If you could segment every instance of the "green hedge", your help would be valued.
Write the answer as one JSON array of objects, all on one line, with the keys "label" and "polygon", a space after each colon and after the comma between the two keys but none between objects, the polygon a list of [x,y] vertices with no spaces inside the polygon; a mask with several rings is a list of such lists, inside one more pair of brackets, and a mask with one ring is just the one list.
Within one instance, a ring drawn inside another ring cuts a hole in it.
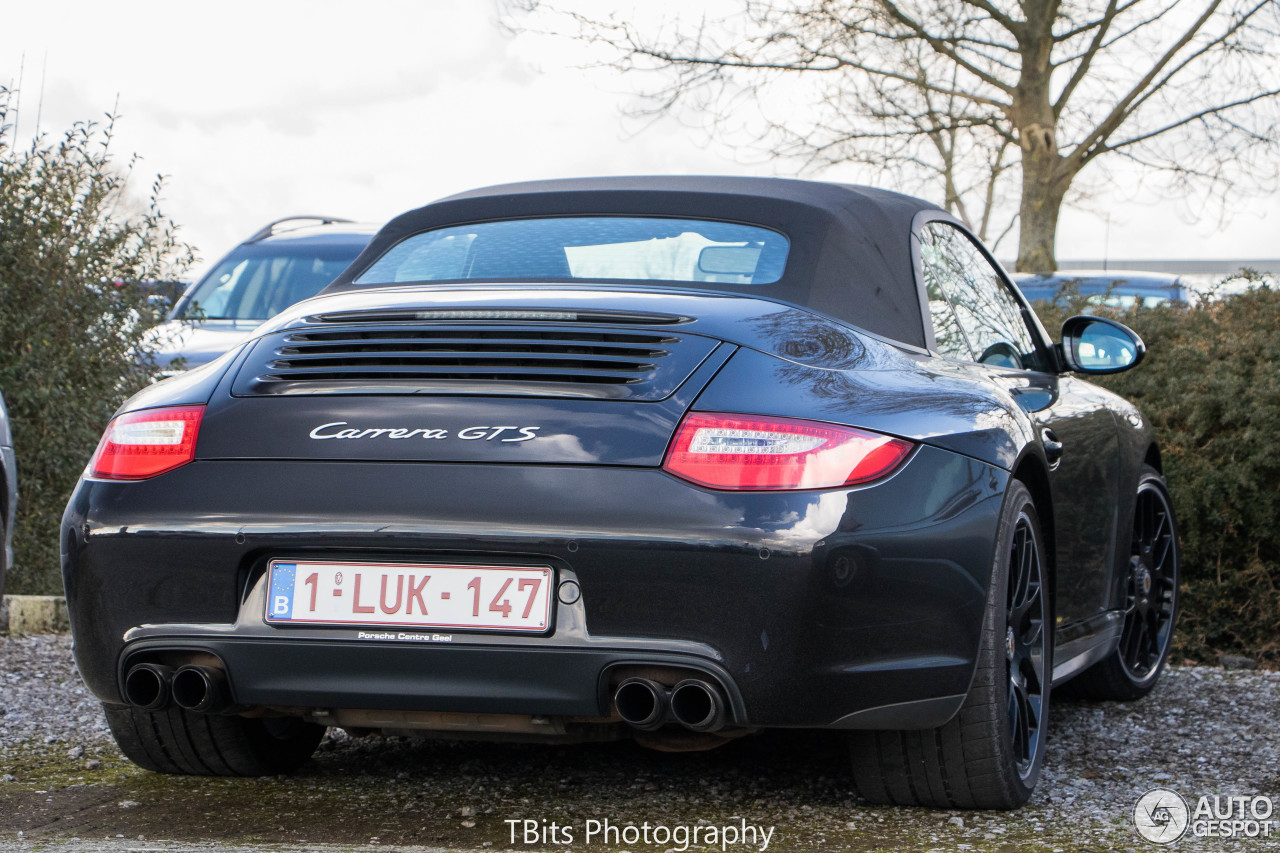
[{"label": "green hedge", "polygon": [[15,565],[3,585],[8,593],[48,594],[61,592],[58,530],[66,501],[113,411],[124,398],[145,385],[154,368],[149,357],[157,345],[146,330],[160,320],[163,307],[140,282],[173,278],[190,257],[190,251],[176,239],[174,225],[156,208],[159,181],[152,185],[150,206],[136,204],[127,189],[131,166],[118,167],[109,154],[112,124],[80,123],[57,140],[42,136],[19,150],[13,144],[14,113],[8,93],[0,87],[0,342],[0,386],[9,410],[19,471],[18,513],[14,533]]},{"label": "green hedge", "polygon": [[[1181,530],[1184,604],[1174,653],[1198,661],[1214,660],[1220,653],[1241,653],[1275,664],[1280,662],[1280,436],[1280,291],[1264,287],[1190,309],[1173,306],[1106,312],[1141,334],[1149,349],[1143,364],[1130,372],[1096,379],[1098,383],[1135,402],[1154,425]],[[1037,311],[1055,335],[1063,317],[1078,307],[1078,303],[1065,311],[1040,305]]]}]

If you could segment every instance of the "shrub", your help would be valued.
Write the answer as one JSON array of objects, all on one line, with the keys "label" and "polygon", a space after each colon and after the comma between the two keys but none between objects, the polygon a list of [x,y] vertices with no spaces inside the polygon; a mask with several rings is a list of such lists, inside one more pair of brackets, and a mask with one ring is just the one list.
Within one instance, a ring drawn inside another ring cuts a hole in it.
[{"label": "shrub", "polygon": [[[1264,287],[1190,309],[1173,306],[1110,313],[1142,335],[1150,351],[1142,365],[1129,372],[1097,379],[1098,383],[1135,402],[1154,425],[1181,530],[1183,578],[1183,607],[1176,645],[1177,654],[1204,662],[1224,652],[1242,653],[1280,664],[1280,458],[1275,445],[1280,432],[1280,291]],[[1055,332],[1062,318],[1073,311],[1037,306],[1045,325]]]},{"label": "shrub", "polygon": [[58,530],[64,506],[110,415],[123,399],[148,382],[155,343],[147,334],[163,309],[139,282],[172,278],[190,259],[190,249],[176,240],[174,224],[157,209],[160,179],[152,186],[149,205],[130,216],[127,183],[131,167],[118,170],[109,155],[113,121],[77,124],[56,141],[41,135],[20,151],[13,146],[15,112],[9,94],[0,88],[0,342],[0,386],[8,405],[19,468],[19,501],[15,532],[15,559],[6,590],[13,593],[53,593],[61,591]]}]

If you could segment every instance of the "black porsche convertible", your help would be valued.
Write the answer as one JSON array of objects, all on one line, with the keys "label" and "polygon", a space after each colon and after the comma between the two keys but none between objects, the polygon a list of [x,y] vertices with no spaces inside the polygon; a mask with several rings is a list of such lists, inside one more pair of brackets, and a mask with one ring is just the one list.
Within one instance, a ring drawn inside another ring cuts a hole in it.
[{"label": "black porsche convertible", "polygon": [[762,728],[799,727],[847,731],[857,788],[870,802],[1009,809],[1026,801],[1041,772],[1051,686],[1109,699],[1133,699],[1151,690],[1164,664],[1178,610],[1178,545],[1153,429],[1136,407],[1077,376],[1128,370],[1143,359],[1143,342],[1122,324],[1087,315],[1068,320],[1055,344],[991,255],[952,215],[918,199],[870,188],[779,179],[646,177],[524,183],[461,193],[396,218],[320,296],[291,307],[219,360],[146,389],[119,409],[70,500],[62,527],[63,569],[80,667],[124,753],[141,766],[166,773],[245,775],[288,772],[307,760],[328,725],[359,732],[566,742],[627,737],[664,750],[707,749]]}]

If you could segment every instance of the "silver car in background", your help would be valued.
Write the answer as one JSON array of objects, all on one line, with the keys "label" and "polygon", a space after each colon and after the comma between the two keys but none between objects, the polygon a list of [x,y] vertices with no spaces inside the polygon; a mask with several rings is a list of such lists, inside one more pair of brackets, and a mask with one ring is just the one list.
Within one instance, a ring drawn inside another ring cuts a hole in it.
[{"label": "silver car in background", "polygon": [[17,470],[11,430],[7,411],[2,394],[0,394],[0,540],[4,544],[0,556],[0,597],[4,592],[6,575],[13,562],[13,533],[17,493]]},{"label": "silver car in background", "polygon": [[294,216],[269,223],[222,258],[177,301],[166,322],[154,331],[160,346],[154,357],[162,376],[208,363],[244,339],[261,323],[295,303],[313,296],[347,267],[368,243],[378,226],[332,217]]}]

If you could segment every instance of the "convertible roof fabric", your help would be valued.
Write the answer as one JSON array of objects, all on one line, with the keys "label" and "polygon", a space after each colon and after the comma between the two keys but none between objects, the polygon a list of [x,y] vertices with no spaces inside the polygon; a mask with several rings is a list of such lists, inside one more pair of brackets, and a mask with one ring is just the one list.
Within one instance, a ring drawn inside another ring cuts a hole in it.
[{"label": "convertible roof fabric", "polygon": [[[457,194],[399,216],[383,227],[352,265],[322,292],[326,294],[361,289],[352,281],[395,244],[410,235],[441,227],[493,220],[566,215],[659,215],[757,224],[784,233],[791,243],[786,269],[778,283],[766,285],[700,284],[697,289],[776,298],[826,313],[883,337],[925,347],[923,316],[913,270],[910,233],[914,217],[923,210],[942,212],[937,206],[909,196],[868,187],[775,178],[693,176],[642,176],[554,180],[500,185]],[[661,287],[681,287],[679,282],[661,282]]]}]

